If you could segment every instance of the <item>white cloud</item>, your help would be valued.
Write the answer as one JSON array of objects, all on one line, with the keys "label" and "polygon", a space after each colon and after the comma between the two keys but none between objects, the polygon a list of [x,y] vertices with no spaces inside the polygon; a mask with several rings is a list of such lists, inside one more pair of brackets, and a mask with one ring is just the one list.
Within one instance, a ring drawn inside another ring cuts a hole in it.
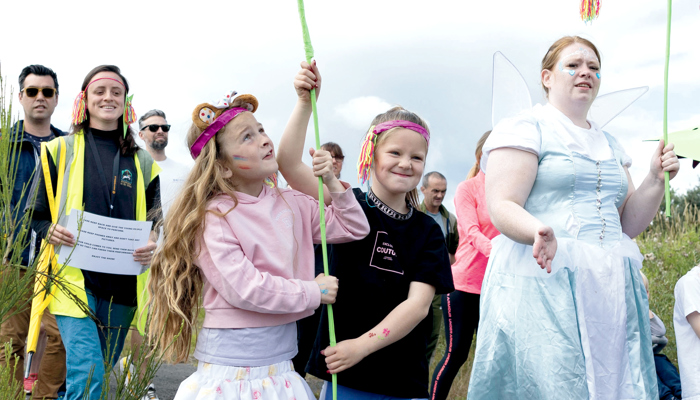
[{"label": "white cloud", "polygon": [[[482,133],[491,128],[491,54],[500,49],[522,72],[537,102],[542,97],[538,79],[540,60],[553,41],[564,35],[578,34],[592,39],[602,52],[603,72],[602,93],[643,85],[651,86],[646,95],[605,128],[621,140],[634,159],[633,172],[635,183],[640,184],[647,171],[654,144],[642,144],[640,139],[661,134],[662,120],[666,4],[653,0],[640,0],[632,7],[629,2],[605,1],[599,18],[587,26],[579,18],[577,1],[541,0],[536,7],[521,1],[479,2],[398,0],[341,2],[306,0],[306,15],[318,63],[324,78],[319,108],[321,142],[332,140],[342,145],[346,156],[343,178],[357,186],[355,164],[362,139],[373,117],[398,103],[431,122],[432,139],[427,168],[440,170],[449,179],[446,202],[450,204],[455,189],[474,162],[474,145]],[[295,1],[234,2],[218,0],[206,3],[207,13],[195,15],[193,6],[164,5],[158,2],[123,0],[118,7],[86,0],[61,2],[38,0],[31,3],[31,15],[38,28],[28,29],[23,18],[6,18],[0,26],[2,72],[17,91],[16,78],[24,66],[39,62],[58,72],[61,93],[53,121],[58,128],[68,129],[72,103],[87,72],[96,65],[112,63],[121,67],[131,86],[137,114],[155,107],[166,112],[172,128],[168,155],[182,161],[190,161],[184,139],[194,106],[232,89],[257,96],[261,104],[256,116],[277,144],[296,100],[292,82],[304,53]],[[698,126],[700,82],[695,72],[700,62],[697,40],[700,35],[697,0],[675,0],[674,4],[669,96],[669,131]],[[697,174],[684,161],[678,178],[673,181],[674,189],[697,183]],[[10,1],[3,5],[3,15],[26,15],[27,2]],[[313,146],[312,127],[305,143]],[[225,33],[213,38],[212,29]]]},{"label": "white cloud", "polygon": [[345,103],[335,107],[335,115],[341,118],[347,124],[356,129],[363,129],[368,127],[368,123],[377,115],[386,111],[392,107],[389,103],[378,97],[374,96],[365,96],[352,99]]}]

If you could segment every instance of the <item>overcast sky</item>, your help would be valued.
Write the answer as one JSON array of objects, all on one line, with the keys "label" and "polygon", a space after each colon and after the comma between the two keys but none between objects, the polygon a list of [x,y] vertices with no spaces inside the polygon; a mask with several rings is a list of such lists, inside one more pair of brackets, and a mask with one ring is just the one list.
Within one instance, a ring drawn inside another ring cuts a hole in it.
[{"label": "overcast sky", "polygon": [[[520,69],[530,88],[534,102],[544,102],[539,82],[539,63],[551,43],[563,35],[581,35],[595,42],[602,55],[602,85],[599,94],[637,86],[649,86],[649,92],[605,128],[617,137],[634,160],[631,172],[637,187],[647,174],[654,145],[640,140],[662,135],[666,2],[657,0],[602,0],[600,18],[586,26],[578,15],[579,0],[503,1],[479,2],[449,1],[336,1],[306,0],[307,19],[323,84],[319,107],[321,141],[337,141],[347,154],[342,178],[357,186],[355,166],[361,141],[373,117],[397,103],[428,120],[433,135],[425,171],[438,170],[448,177],[447,207],[453,211],[453,191],[474,163],[475,141],[491,126],[491,80],[493,52],[500,50]],[[52,68],[59,76],[60,96],[52,123],[62,129],[69,128],[72,103],[87,72],[99,64],[117,64],[129,81],[138,116],[155,107],[165,111],[172,126],[167,155],[191,164],[184,140],[194,105],[217,99],[228,90],[254,94],[261,103],[256,115],[276,144],[297,98],[291,83],[304,56],[300,25],[295,0],[267,1],[127,2],[60,1],[3,2],[0,30],[0,61],[3,75],[17,92],[17,77],[24,66],[37,63]],[[671,46],[669,109],[669,132],[700,126],[700,0],[678,0],[674,1]],[[672,186],[681,191],[698,184],[698,174],[687,159]],[[308,147],[313,145],[313,128],[306,137]]]}]

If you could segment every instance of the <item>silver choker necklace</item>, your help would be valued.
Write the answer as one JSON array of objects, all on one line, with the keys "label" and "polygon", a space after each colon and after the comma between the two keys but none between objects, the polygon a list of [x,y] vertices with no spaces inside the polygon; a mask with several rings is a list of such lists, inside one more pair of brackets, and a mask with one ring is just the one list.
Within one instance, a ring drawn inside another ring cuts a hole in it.
[{"label": "silver choker necklace", "polygon": [[405,214],[400,213],[396,211],[387,205],[378,198],[376,196],[370,188],[367,194],[368,199],[374,203],[374,206],[385,214],[393,219],[401,221],[410,219],[413,213],[414,209],[412,205],[407,201],[406,203],[409,211]]}]

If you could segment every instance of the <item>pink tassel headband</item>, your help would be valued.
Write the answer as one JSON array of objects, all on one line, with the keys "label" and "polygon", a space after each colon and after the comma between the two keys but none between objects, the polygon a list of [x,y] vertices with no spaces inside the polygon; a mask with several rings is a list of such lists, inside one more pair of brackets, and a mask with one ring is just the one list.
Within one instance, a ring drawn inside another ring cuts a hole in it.
[{"label": "pink tassel headband", "polygon": [[[105,77],[101,78],[89,82],[85,89],[79,93],[74,102],[72,117],[72,125],[78,125],[87,119],[86,94],[87,90],[91,84],[97,81],[106,79],[114,81],[125,87],[124,83],[116,79]],[[124,123],[126,127],[136,121],[136,115],[132,103],[133,95],[125,97]]]},{"label": "pink tassel headband", "polygon": [[371,172],[371,167],[376,146],[377,136],[382,133],[391,129],[399,127],[408,129],[418,133],[423,136],[429,146],[430,134],[426,129],[420,125],[409,121],[401,120],[394,120],[385,122],[375,126],[371,126],[363,142],[357,166],[358,172],[358,179],[362,185],[369,180]]}]

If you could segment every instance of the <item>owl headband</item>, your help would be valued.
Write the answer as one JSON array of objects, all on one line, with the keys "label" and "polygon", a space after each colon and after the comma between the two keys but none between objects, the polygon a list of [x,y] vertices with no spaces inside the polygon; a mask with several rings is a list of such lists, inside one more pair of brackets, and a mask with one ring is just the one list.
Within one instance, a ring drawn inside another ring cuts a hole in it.
[{"label": "owl headband", "polygon": [[[81,91],[75,100],[72,115],[72,125],[79,125],[87,119],[86,93],[90,85],[95,82],[101,80],[111,80],[116,82],[123,86],[126,91],[126,87],[122,81],[113,78],[103,77],[90,81],[83,91]],[[123,117],[124,123],[124,136],[125,138],[128,126],[136,121],[136,115],[132,105],[133,94],[130,96],[126,96],[124,113]]]},{"label": "owl headband", "polygon": [[[243,112],[249,111],[254,113],[258,106],[258,100],[252,95],[246,94],[235,97],[238,92],[230,91],[225,94],[224,97],[213,104],[205,103],[198,105],[193,112],[192,117],[193,123],[203,131],[190,148],[190,152],[193,159],[197,158],[208,141],[229,122],[238,115]],[[229,108],[233,101],[245,107],[235,107]]]},{"label": "owl headband", "polygon": [[426,140],[427,145],[429,145],[430,135],[426,128],[420,125],[409,121],[401,120],[393,120],[379,124],[375,126],[371,126],[363,142],[357,166],[358,172],[358,179],[363,185],[370,177],[370,172],[376,145],[377,136],[382,133],[391,129],[399,127],[408,129],[418,133]]}]

